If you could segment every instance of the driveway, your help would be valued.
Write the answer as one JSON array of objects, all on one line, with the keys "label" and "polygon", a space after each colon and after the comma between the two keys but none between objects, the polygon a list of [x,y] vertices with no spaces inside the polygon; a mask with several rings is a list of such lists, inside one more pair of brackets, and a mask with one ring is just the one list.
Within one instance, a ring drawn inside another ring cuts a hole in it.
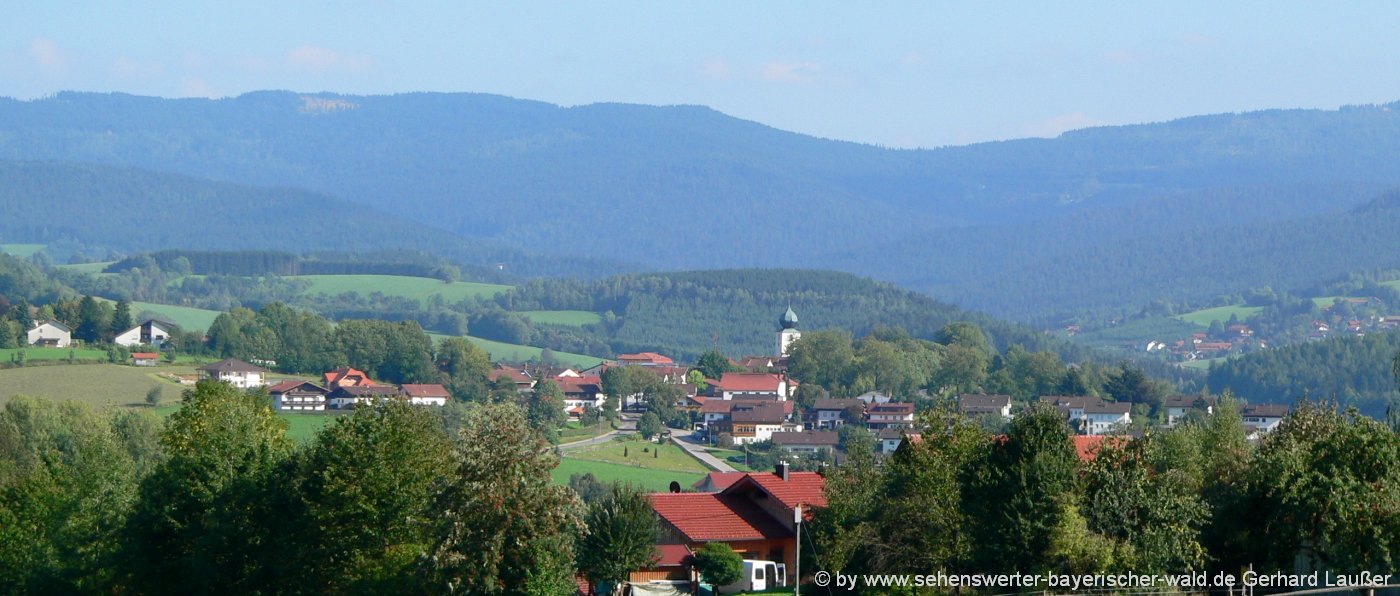
[{"label": "driveway", "polygon": [[673,432],[670,439],[708,467],[718,472],[733,472],[737,470],[722,460],[706,452],[704,444],[696,441],[687,433]]}]

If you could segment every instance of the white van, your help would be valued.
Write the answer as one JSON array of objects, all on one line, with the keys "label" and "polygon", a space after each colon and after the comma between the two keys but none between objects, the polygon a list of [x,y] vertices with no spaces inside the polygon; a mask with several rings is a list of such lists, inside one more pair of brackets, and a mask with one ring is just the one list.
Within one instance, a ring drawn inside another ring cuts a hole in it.
[{"label": "white van", "polygon": [[787,586],[785,564],[768,561],[745,559],[743,563],[743,575],[739,581],[719,588],[720,592],[727,593],[738,591],[761,591],[771,588]]}]

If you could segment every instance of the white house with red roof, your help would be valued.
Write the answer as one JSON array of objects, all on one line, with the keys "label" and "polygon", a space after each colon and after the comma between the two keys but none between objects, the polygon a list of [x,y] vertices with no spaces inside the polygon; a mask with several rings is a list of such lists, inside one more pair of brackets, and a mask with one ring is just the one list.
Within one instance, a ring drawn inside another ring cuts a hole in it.
[{"label": "white house with red roof", "polygon": [[327,400],[330,390],[309,381],[289,380],[270,386],[269,391],[273,408],[278,410],[293,411],[324,411],[327,406]]},{"label": "white house with red roof", "polygon": [[403,384],[402,389],[410,404],[415,405],[445,406],[450,397],[449,391],[442,384]]},{"label": "white house with red roof", "polygon": [[196,369],[202,378],[223,381],[242,389],[261,387],[266,384],[265,375],[270,371],[237,359],[230,358]]},{"label": "white house with red roof", "polygon": [[810,519],[810,507],[826,507],[825,478],[816,472],[791,472],[781,463],[775,472],[747,473],[719,492],[701,493],[659,493],[649,495],[652,507],[660,519],[662,530],[661,544],[684,545],[693,550],[706,543],[719,542],[727,544],[746,559],[771,561],[785,565],[788,570],[795,570],[796,556],[794,509],[802,506],[804,519]]},{"label": "white house with red roof", "polygon": [[750,373],[730,372],[724,374],[717,384],[722,400],[766,400],[785,401],[788,396],[788,383],[782,376],[770,373]]}]

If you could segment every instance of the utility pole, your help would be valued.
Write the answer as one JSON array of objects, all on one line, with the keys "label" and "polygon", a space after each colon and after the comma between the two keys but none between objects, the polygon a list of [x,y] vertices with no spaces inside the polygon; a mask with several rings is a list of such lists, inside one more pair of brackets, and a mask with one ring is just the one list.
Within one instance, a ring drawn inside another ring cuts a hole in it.
[{"label": "utility pole", "polygon": [[794,520],[796,536],[795,568],[793,578],[794,592],[794,596],[800,596],[800,564],[802,509],[800,504],[794,508]]}]

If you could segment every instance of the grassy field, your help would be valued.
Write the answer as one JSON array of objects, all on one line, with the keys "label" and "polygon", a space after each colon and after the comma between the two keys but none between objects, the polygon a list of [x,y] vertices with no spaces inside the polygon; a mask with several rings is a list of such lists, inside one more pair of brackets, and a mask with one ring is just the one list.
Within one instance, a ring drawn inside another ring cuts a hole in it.
[{"label": "grassy field", "polygon": [[606,423],[584,426],[577,422],[569,422],[559,433],[559,442],[564,443],[591,438],[611,431],[612,427]]},{"label": "grassy field", "polygon": [[0,252],[24,258],[30,257],[34,254],[42,250],[47,245],[41,244],[0,244]]},{"label": "grassy field", "polygon": [[58,267],[69,270],[87,273],[97,274],[102,272],[106,267],[116,262],[114,261],[107,261],[105,262],[99,262],[75,264],[71,264],[59,265]]},{"label": "grassy field", "polygon": [[519,314],[529,318],[534,323],[583,327],[582,326],[594,324],[601,322],[602,318],[598,313],[586,311],[568,310],[557,310],[555,311],[520,311]]},{"label": "grassy field", "polygon": [[97,360],[106,361],[107,355],[106,350],[101,350],[81,348],[47,348],[28,347],[24,348],[16,348],[0,349],[0,363],[9,363],[19,351],[23,350],[28,361],[60,361],[67,360],[71,354],[76,360]]},{"label": "grassy field", "polygon": [[679,472],[687,472],[701,474],[707,473],[708,469],[678,446],[668,442],[659,444],[642,440],[633,435],[626,440],[613,440],[594,447],[569,453],[569,459],[583,460]]},{"label": "grassy field", "polygon": [[1262,311],[1264,307],[1252,307],[1241,305],[1231,305],[1204,309],[1180,315],[1177,318],[1183,321],[1208,328],[1213,321],[1227,322],[1233,314],[1239,321],[1243,322],[1249,317]]},{"label": "grassy field", "polygon": [[165,320],[176,324],[186,330],[207,331],[217,317],[223,313],[219,311],[180,306],[167,305],[143,302],[132,302],[133,317],[143,311],[149,311],[155,313]]},{"label": "grassy field", "polygon": [[422,300],[434,295],[440,295],[446,302],[453,303],[469,297],[489,297],[510,290],[512,286],[469,282],[457,282],[449,284],[437,279],[416,277],[378,275],[308,275],[293,277],[313,282],[307,293],[334,295],[351,292],[366,296],[376,291],[388,296],[398,296],[413,299]]},{"label": "grassy field", "polygon": [[[295,442],[300,443],[307,443],[314,439],[319,431],[333,422],[341,414],[325,414],[276,412],[277,416],[288,422],[287,436]],[[158,407],[153,410],[164,419],[179,410],[179,405],[172,404]]]},{"label": "grassy field", "polygon": [[1208,371],[1211,364],[1216,363],[1223,362],[1229,358],[1227,357],[1220,357],[1222,358],[1204,359],[1200,359],[1184,362],[1180,365],[1185,368],[1203,371],[1203,372]]},{"label": "grassy field", "polygon": [[0,403],[18,395],[28,395],[62,400],[67,399],[86,402],[99,407],[144,405],[146,395],[151,388],[158,387],[162,390],[162,402],[176,402],[186,387],[160,377],[157,373],[194,374],[194,366],[135,367],[116,364],[81,364],[36,366],[0,370]]},{"label": "grassy field", "polygon": [[705,477],[703,473],[680,472],[593,461],[566,458],[550,473],[555,484],[567,485],[569,478],[572,474],[592,473],[598,480],[605,483],[620,482],[637,486],[647,491],[662,492],[668,490],[671,481],[679,482],[683,489],[687,489]]}]

